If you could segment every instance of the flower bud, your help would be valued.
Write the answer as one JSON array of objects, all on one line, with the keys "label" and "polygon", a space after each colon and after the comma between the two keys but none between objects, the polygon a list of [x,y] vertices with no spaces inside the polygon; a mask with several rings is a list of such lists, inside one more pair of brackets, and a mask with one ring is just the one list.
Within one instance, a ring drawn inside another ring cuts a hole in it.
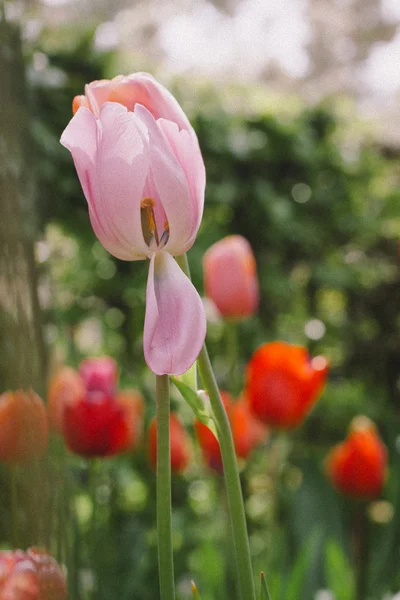
[{"label": "flower bud", "polygon": [[39,396],[31,390],[27,392],[21,390],[4,392],[0,397],[0,460],[12,462],[22,462],[40,458],[44,455],[47,446],[48,430],[46,412],[43,402]]},{"label": "flower bud", "polygon": [[320,355],[311,361],[306,348],[289,344],[281,341],[263,344],[255,351],[248,364],[247,369],[246,395],[248,399],[250,408],[257,418],[272,426],[283,428],[293,428],[300,425],[319,397],[325,384],[328,371],[328,361]]},{"label": "flower bud", "polygon": [[343,494],[362,499],[369,499],[380,495],[385,482],[387,466],[387,450],[380,438],[374,423],[364,416],[359,416],[352,420],[346,440],[334,447],[329,454],[326,461],[326,472],[335,487]]},{"label": "flower bud", "polygon": [[204,255],[203,263],[204,269],[204,281],[206,293],[213,301],[224,318],[238,319],[252,315],[257,310],[259,299],[259,287],[254,256],[249,242],[240,235],[230,235],[211,246]]},{"label": "flower bud", "polygon": [[77,371],[69,367],[61,367],[55,374],[50,381],[47,399],[47,409],[49,425],[52,430],[60,433],[62,432],[63,412],[66,404],[73,403],[84,397],[86,390],[83,380]]}]

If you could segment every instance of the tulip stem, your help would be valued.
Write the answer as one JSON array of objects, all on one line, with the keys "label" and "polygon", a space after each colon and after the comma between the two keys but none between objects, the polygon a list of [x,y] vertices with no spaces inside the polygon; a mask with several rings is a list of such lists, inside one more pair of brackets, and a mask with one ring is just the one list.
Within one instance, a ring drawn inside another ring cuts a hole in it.
[{"label": "tulip stem", "polygon": [[171,476],[170,447],[170,400],[169,379],[168,375],[156,375],[157,426],[157,522],[160,595],[160,600],[175,600],[172,534]]},{"label": "tulip stem", "polygon": [[[232,434],[227,415],[222,401],[206,347],[204,344],[198,359],[198,366],[203,385],[209,396],[212,409],[214,414],[220,445],[223,463],[225,483],[227,492],[231,524],[236,555],[236,563],[239,579],[239,587],[242,600],[256,600],[255,588],[251,562],[247,529],[242,492],[236,458]],[[186,275],[190,278],[190,272],[186,254],[175,258]]]}]

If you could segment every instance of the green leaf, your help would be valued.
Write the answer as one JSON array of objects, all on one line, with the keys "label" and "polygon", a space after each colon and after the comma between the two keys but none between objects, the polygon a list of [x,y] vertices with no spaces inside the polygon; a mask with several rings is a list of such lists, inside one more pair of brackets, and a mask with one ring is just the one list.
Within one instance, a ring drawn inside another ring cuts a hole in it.
[{"label": "green leaf", "polygon": [[264,572],[261,572],[261,584],[259,600],[271,600],[270,597],[266,581]]},{"label": "green leaf", "polygon": [[306,577],[307,571],[313,561],[315,556],[319,551],[321,540],[321,532],[317,529],[312,533],[303,549],[299,554],[296,560],[288,582],[286,597],[286,600],[297,600],[302,597],[302,591]]},{"label": "green leaf", "polygon": [[193,580],[191,583],[192,587],[193,599],[196,600],[201,600],[201,598],[196,586]]},{"label": "green leaf", "polygon": [[189,404],[196,416],[200,421],[208,425],[211,417],[210,410],[209,408],[203,400],[200,394],[191,387],[175,376],[171,376],[170,378],[187,403]]},{"label": "green leaf", "polygon": [[198,387],[197,380],[197,363],[195,362],[190,369],[181,375],[177,376],[176,375],[176,379],[192,389],[192,390],[197,391]]},{"label": "green leaf", "polygon": [[332,591],[336,600],[355,600],[355,584],[354,577],[345,553],[339,543],[333,539],[327,540],[325,556],[325,572],[328,586]]}]

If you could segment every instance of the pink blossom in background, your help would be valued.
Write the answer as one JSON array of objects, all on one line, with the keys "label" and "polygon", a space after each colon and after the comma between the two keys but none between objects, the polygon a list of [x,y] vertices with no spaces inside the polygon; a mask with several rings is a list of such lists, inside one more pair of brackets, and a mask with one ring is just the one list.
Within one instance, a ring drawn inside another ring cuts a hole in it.
[{"label": "pink blossom in background", "polygon": [[25,552],[21,550],[0,552],[0,600],[65,600],[67,593],[66,583],[64,573],[53,557],[44,551],[32,548]]},{"label": "pink blossom in background", "polygon": [[212,299],[222,316],[226,318],[239,319],[252,315],[258,309],[259,295],[259,287],[254,256],[249,242],[240,235],[230,235],[212,245],[205,254],[203,259],[205,288],[207,296]]},{"label": "pink blossom in background", "polygon": [[195,288],[172,257],[185,253],[194,243],[203,213],[205,181],[205,170],[196,135],[180,106],[171,94],[147,73],[137,73],[130,76],[95,82],[85,86],[85,96],[75,97],[73,107],[76,113],[62,135],[61,143],[70,150],[88,205],[91,222],[98,239],[111,254],[123,260],[150,260],[146,297],[146,312],[144,328],[144,353],[147,364],[157,374],[180,374],[186,371],[197,358],[205,338],[206,324],[203,305]]}]

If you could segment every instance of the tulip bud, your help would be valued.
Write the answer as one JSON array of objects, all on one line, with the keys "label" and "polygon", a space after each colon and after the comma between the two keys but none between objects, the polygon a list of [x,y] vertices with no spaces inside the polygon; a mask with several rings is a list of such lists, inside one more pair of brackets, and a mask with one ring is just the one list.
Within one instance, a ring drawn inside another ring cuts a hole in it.
[{"label": "tulip bud", "polygon": [[45,407],[40,397],[31,390],[27,392],[21,390],[4,392],[0,397],[0,460],[14,462],[22,462],[43,457],[47,447],[48,429]]},{"label": "tulip bud", "polygon": [[238,319],[252,315],[257,310],[259,299],[259,289],[254,256],[250,245],[246,239],[238,235],[230,235],[216,243],[208,249],[203,258],[205,291],[207,295],[212,299],[219,311],[225,318]]},{"label": "tulip bud", "polygon": [[65,600],[67,593],[65,577],[59,565],[50,555],[43,551],[33,548],[24,552],[20,550],[0,552],[0,600]]},{"label": "tulip bud", "polygon": [[[171,459],[171,472],[182,473],[188,465],[190,458],[190,444],[189,437],[184,427],[178,417],[176,413],[170,413],[170,437]],[[148,455],[151,465],[156,469],[157,461],[157,425],[156,418],[153,418],[149,426],[148,433]]]},{"label": "tulip bud", "polygon": [[326,381],[328,370],[328,362],[324,357],[320,356],[310,360],[307,350],[303,347],[288,344],[284,342],[278,341],[264,344],[255,351],[248,364],[247,369],[246,395],[248,399],[250,408],[257,418],[272,426],[283,428],[291,428],[299,426],[321,394]]},{"label": "tulip bud", "polygon": [[343,494],[362,499],[369,499],[380,495],[384,486],[387,467],[387,450],[380,438],[373,422],[365,416],[357,416],[351,423],[348,436],[345,441],[334,447],[329,454],[326,461],[326,472],[335,487]]}]

